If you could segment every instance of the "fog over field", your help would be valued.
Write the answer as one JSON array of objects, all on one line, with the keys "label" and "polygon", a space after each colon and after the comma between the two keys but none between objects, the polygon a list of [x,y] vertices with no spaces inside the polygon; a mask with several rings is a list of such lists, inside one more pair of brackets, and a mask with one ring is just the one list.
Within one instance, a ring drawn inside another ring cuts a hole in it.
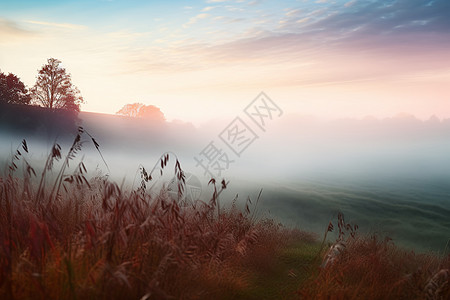
[{"label": "fog over field", "polygon": [[[160,155],[168,151],[176,155],[184,171],[195,175],[202,184],[201,199],[208,200],[212,193],[212,187],[207,185],[210,178],[195,160],[211,141],[234,161],[216,178],[229,180],[229,186],[221,195],[221,202],[228,203],[238,194],[239,203],[243,204],[248,196],[255,201],[262,188],[262,195],[258,205],[258,215],[271,217],[289,226],[295,226],[322,234],[328,223],[339,211],[343,211],[348,220],[359,225],[360,231],[379,233],[393,238],[395,242],[421,250],[444,251],[450,230],[450,120],[440,120],[435,117],[422,121],[410,115],[400,114],[391,118],[377,119],[370,117],[355,119],[321,120],[308,116],[286,114],[271,122],[265,132],[255,130],[259,137],[237,157],[218,136],[233,120],[217,120],[198,127],[182,122],[153,122],[148,120],[82,112],[79,116],[82,126],[100,143],[100,150],[108,166],[103,163],[102,158],[88,139],[74,162],[83,159],[91,175],[106,174],[114,181],[137,189],[140,182],[139,165],[148,170],[159,164]],[[55,140],[61,144],[63,153],[67,152],[74,135],[58,135],[37,131],[18,134],[1,130],[1,154],[3,166],[23,138],[28,141],[31,152],[31,161],[37,169],[42,168],[48,152]],[[174,175],[173,168],[176,158],[172,154],[162,177],[157,174],[154,180],[167,184]]]},{"label": "fog over field", "polygon": [[0,0],[0,299],[255,299],[450,299],[450,0],[194,0],[186,1],[104,0],[94,1]]}]

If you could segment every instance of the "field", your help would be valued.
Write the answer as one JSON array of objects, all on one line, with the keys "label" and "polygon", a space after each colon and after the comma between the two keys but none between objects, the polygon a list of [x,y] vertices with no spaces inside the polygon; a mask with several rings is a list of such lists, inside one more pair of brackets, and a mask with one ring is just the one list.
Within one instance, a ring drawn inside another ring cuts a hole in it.
[{"label": "field", "polygon": [[400,248],[387,238],[380,236],[359,234],[358,226],[347,222],[341,213],[336,220],[331,220],[322,236],[286,227],[271,219],[258,217],[256,213],[259,198],[246,200],[241,206],[236,198],[230,206],[220,205],[220,193],[227,187],[225,182],[210,181],[213,191],[209,202],[184,203],[170,197],[164,188],[155,196],[151,196],[147,188],[156,172],[174,172],[168,167],[173,165],[178,182],[178,192],[182,197],[184,182],[184,173],[176,157],[163,154],[151,171],[140,168],[141,186],[135,190],[127,190],[99,174],[90,176],[84,163],[76,160],[82,149],[81,136],[87,136],[98,150],[98,143],[81,127],[66,155],[58,144],[53,145],[43,168],[38,173],[28,161],[29,150],[25,139],[16,150],[0,183],[1,227],[0,295],[2,299],[425,299],[450,299],[450,257],[433,254],[421,254]]}]

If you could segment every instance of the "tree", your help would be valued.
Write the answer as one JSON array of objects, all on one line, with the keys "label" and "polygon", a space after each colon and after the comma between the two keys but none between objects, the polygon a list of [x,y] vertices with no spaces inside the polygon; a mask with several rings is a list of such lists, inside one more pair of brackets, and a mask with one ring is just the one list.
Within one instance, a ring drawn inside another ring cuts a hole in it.
[{"label": "tree", "polygon": [[134,104],[129,104],[125,105],[122,109],[117,112],[116,114],[124,116],[149,119],[156,121],[162,121],[162,122],[166,120],[164,115],[161,110],[157,107],[152,105],[145,105],[141,103],[132,103]]},{"label": "tree", "polygon": [[116,114],[129,117],[138,117],[139,111],[144,105],[145,104],[139,103],[135,103],[131,104],[127,104],[120,109]]},{"label": "tree", "polygon": [[80,111],[80,104],[84,102],[79,90],[71,82],[71,74],[66,73],[66,69],[60,66],[61,61],[54,58],[47,59],[47,64],[42,67],[39,71],[36,82],[31,91],[35,103],[44,107],[55,109],[63,109],[75,111]]},{"label": "tree", "polygon": [[25,84],[15,75],[11,73],[7,75],[1,72],[0,73],[0,102],[14,104],[29,104],[31,100],[31,97],[26,88]]}]

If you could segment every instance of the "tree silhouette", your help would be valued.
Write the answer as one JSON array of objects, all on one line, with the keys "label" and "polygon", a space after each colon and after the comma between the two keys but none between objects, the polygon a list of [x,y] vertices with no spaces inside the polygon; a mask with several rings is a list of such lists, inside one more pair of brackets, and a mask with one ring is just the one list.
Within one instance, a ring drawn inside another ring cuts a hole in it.
[{"label": "tree silhouette", "polygon": [[61,61],[54,58],[47,59],[47,64],[42,67],[39,71],[35,85],[31,90],[34,102],[44,107],[58,109],[65,109],[75,111],[80,111],[80,104],[84,102],[79,90],[71,83],[71,74],[66,73],[66,69],[60,66]]},{"label": "tree silhouette", "polygon": [[141,103],[135,103],[131,104],[128,104],[123,107],[116,114],[124,116],[149,119],[156,121],[165,121],[165,117],[164,115],[158,107],[151,105],[145,105]]},{"label": "tree silhouette", "polygon": [[29,104],[31,100],[31,97],[23,82],[15,75],[11,73],[7,75],[1,72],[0,73],[0,103],[19,104]]},{"label": "tree silhouette", "polygon": [[129,117],[138,117],[139,113],[139,110],[145,105],[141,103],[134,103],[132,104],[127,104],[120,109],[116,114]]}]

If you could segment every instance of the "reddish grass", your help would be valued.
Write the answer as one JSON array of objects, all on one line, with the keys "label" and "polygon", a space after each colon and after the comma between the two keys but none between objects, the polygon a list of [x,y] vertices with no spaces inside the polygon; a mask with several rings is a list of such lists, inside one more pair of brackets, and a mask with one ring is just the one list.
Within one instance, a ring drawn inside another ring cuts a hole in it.
[{"label": "reddish grass", "polygon": [[[366,237],[357,237],[346,239],[345,247],[337,256],[334,261],[319,269],[318,273],[303,284],[299,291],[300,298],[309,299],[450,299],[450,293],[449,289],[450,277],[448,273],[450,266],[450,257],[440,258],[433,254],[417,254],[412,251],[407,251],[396,246],[388,239],[380,239],[376,236]],[[443,276],[435,281],[436,289],[429,285],[434,275],[441,270],[447,270],[447,277]]]},{"label": "reddish grass", "polygon": [[[69,163],[81,149],[81,137],[84,132],[81,128],[64,160],[59,146],[55,144],[38,179],[27,159],[28,148],[25,141],[13,156],[5,176],[0,177],[0,299],[231,299],[247,295],[257,271],[264,279],[280,273],[277,257],[286,247],[313,242],[312,235],[296,230],[289,230],[271,220],[257,220],[250,199],[242,213],[233,203],[229,209],[218,206],[218,195],[226,186],[224,180],[218,188],[213,180],[214,193],[209,203],[199,201],[186,207],[170,197],[164,189],[155,197],[147,192],[146,183],[151,181],[153,171],[161,171],[168,163],[169,155],[164,154],[158,163],[159,167],[148,173],[141,167],[141,188],[128,191],[100,176],[88,179],[85,165],[81,163],[68,175]],[[319,268],[321,257],[328,257],[322,252],[305,254],[304,270],[311,275],[300,287],[297,293],[285,293],[303,299],[450,299],[449,284],[450,258],[440,258],[434,255],[417,254],[397,248],[391,242],[374,237],[364,238],[356,236],[357,226],[351,226],[339,215],[337,226],[339,233],[337,243],[342,243],[334,258]],[[175,165],[175,173],[178,181],[179,193],[183,193],[184,175],[178,160]],[[55,178],[48,178],[47,171],[53,168],[59,159],[61,168]],[[331,222],[326,231],[334,230]],[[89,135],[98,150],[98,143]],[[281,281],[275,278],[274,285]],[[23,173],[18,171],[22,165]]]},{"label": "reddish grass", "polygon": [[[47,178],[46,173],[58,159],[62,159],[61,149],[57,144],[53,147],[40,178],[36,178],[35,173],[26,160],[27,146],[25,142],[13,159],[7,175],[0,180],[0,299],[185,299],[228,298],[248,286],[248,273],[242,265],[256,263],[251,260],[253,251],[260,252],[261,244],[267,249],[261,260],[274,256],[277,250],[294,238],[293,232],[282,228],[269,220],[257,221],[250,214],[249,202],[245,212],[240,212],[233,204],[232,208],[219,210],[217,206],[219,192],[213,182],[215,192],[210,203],[198,202],[188,206],[182,206],[168,196],[167,191],[163,189],[158,196],[152,197],[146,192],[145,181],[137,191],[127,191],[103,177],[86,178],[86,168],[81,162],[70,175],[64,174],[69,162],[81,148],[80,130],[56,178]],[[184,175],[177,160],[175,169],[179,184],[183,183]],[[167,165],[168,156],[164,154],[161,159],[161,169]],[[23,176],[15,175],[20,166],[19,161],[24,165]],[[147,182],[151,174],[143,174]],[[223,181],[221,189],[227,187]]]}]

